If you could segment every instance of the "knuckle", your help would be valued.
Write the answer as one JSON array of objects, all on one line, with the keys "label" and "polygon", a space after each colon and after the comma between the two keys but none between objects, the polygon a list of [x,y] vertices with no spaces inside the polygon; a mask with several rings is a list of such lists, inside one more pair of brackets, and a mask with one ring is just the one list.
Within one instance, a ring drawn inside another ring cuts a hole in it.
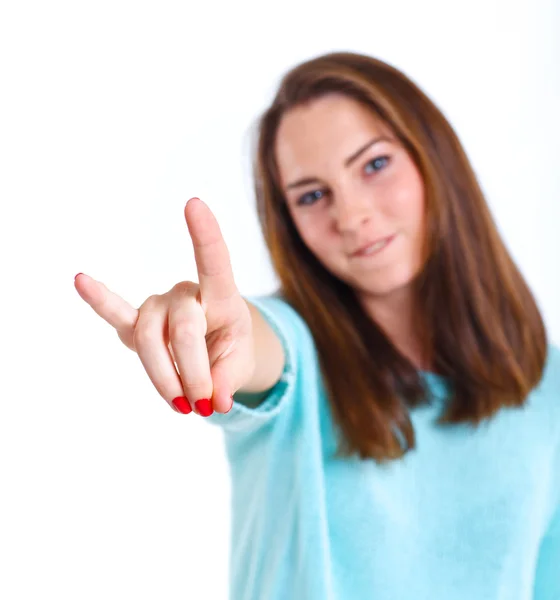
[{"label": "knuckle", "polygon": [[147,298],[142,304],[139,309],[139,311],[146,310],[150,311],[160,304],[162,295],[155,294],[157,295],[152,295]]},{"label": "knuckle", "polygon": [[201,398],[205,395],[208,395],[207,391],[210,387],[207,381],[202,379],[203,378],[198,378],[194,379],[190,379],[186,382],[182,383],[186,394],[189,399],[191,398],[195,401]]},{"label": "knuckle", "polygon": [[162,336],[152,327],[144,325],[145,326],[140,326],[135,329],[133,337],[134,344],[136,348],[143,348],[148,346],[152,344],[159,338]]},{"label": "knuckle", "polygon": [[174,341],[181,343],[188,344],[204,335],[202,329],[198,323],[188,320],[181,320],[170,326],[170,338]]},{"label": "knuckle", "polygon": [[183,297],[196,297],[199,291],[199,287],[196,283],[189,281],[183,281],[174,285],[171,291],[174,296]]}]

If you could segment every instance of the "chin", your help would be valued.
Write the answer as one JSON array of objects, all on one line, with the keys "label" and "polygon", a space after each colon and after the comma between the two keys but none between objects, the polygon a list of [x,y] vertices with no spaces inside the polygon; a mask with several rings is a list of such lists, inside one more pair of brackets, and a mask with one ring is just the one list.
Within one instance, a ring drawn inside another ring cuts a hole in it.
[{"label": "chin", "polygon": [[408,268],[401,269],[394,269],[389,272],[364,274],[360,277],[347,282],[354,288],[358,294],[381,297],[388,297],[397,294],[410,288],[419,271]]}]

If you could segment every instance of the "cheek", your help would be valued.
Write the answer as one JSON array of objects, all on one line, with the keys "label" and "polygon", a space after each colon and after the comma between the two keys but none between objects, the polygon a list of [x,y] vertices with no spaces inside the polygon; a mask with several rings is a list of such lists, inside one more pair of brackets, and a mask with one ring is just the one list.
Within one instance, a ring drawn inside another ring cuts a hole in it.
[{"label": "cheek", "polygon": [[425,196],[423,183],[419,175],[411,172],[410,176],[395,182],[385,196],[386,200],[386,212],[397,222],[401,225],[408,235],[420,234],[424,227],[425,201]]},{"label": "cheek", "polygon": [[319,228],[317,221],[312,219],[309,211],[298,210],[292,213],[292,219],[299,234],[302,239],[308,246],[313,247],[320,240],[320,236],[318,232]]},{"label": "cheek", "polygon": [[315,211],[302,211],[296,214],[292,214],[292,218],[297,231],[305,244],[314,254],[323,259],[335,251],[335,246],[331,230],[331,226],[325,214],[319,210]]}]

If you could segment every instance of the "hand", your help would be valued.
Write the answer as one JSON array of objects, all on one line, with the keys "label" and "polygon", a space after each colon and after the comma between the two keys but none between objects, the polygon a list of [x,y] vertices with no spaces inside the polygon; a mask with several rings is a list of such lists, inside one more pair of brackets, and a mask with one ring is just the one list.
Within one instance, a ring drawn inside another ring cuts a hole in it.
[{"label": "hand", "polygon": [[75,286],[79,294],[101,318],[114,327],[121,341],[129,348],[137,353],[151,381],[161,396],[177,411],[188,413],[192,407],[200,415],[209,416],[214,410],[221,413],[228,412],[232,406],[234,393],[250,380],[255,367],[251,314],[234,281],[228,250],[215,217],[208,207],[199,198],[192,198],[185,206],[184,213],[194,249],[199,283],[185,281],[178,283],[165,294],[149,296],[138,310],[101,283],[83,274],[76,275]]}]

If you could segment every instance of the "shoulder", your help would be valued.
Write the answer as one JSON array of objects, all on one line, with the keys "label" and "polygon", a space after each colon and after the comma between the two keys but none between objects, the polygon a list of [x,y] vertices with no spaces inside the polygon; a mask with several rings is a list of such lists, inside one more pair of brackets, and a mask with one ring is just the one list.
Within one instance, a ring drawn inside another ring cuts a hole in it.
[{"label": "shoulder", "polygon": [[546,420],[546,427],[551,427],[560,443],[560,349],[557,345],[549,344],[547,351],[547,356],[542,377],[540,381],[530,395],[529,403],[540,411],[544,411],[543,415]]},{"label": "shoulder", "polygon": [[547,356],[544,368],[543,375],[537,388],[553,395],[557,394],[559,405],[560,403],[560,347],[554,344],[549,344],[547,351]]}]

